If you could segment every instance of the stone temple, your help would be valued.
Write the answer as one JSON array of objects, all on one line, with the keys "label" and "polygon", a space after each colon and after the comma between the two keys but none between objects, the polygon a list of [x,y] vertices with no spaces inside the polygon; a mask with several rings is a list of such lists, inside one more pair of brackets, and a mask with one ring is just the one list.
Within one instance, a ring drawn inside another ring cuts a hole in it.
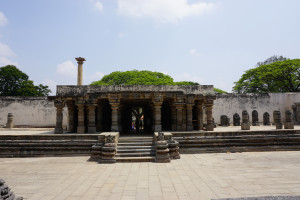
[{"label": "stone temple", "polygon": [[182,86],[155,86],[137,85],[127,86],[123,85],[113,86],[95,86],[79,85],[75,86],[57,86],[57,95],[48,98],[53,101],[57,111],[55,133],[63,133],[63,109],[68,109],[68,131],[77,133],[114,132],[129,132],[132,127],[132,111],[137,108],[141,111],[143,120],[143,125],[139,127],[145,132],[170,131],[185,131],[200,130],[204,129],[211,132],[214,128],[212,114],[213,102],[216,98],[212,85]]}]

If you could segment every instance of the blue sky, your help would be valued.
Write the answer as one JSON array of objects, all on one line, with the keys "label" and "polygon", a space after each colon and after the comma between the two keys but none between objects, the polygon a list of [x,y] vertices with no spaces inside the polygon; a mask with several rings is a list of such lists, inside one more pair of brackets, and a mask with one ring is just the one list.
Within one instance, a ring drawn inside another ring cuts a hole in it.
[{"label": "blue sky", "polygon": [[83,57],[87,60],[84,64],[84,84],[88,84],[114,71],[139,70],[146,70],[157,71],[169,74],[177,81],[195,81],[201,84],[208,84],[230,92],[234,82],[238,80],[245,70],[255,67],[256,63],[274,55],[282,55],[291,59],[299,58],[300,48],[300,0],[294,0],[156,0],[28,0],[0,0],[0,67],[12,63],[24,72],[37,84],[41,83],[48,85],[55,93],[55,85],[75,85],[77,81],[77,64],[74,57]]}]

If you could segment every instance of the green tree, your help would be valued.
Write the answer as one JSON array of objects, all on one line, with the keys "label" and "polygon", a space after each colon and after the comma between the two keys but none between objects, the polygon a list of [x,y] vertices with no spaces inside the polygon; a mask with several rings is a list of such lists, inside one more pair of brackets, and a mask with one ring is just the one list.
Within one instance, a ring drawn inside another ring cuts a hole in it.
[{"label": "green tree", "polygon": [[[136,70],[131,70],[133,71],[128,71],[122,72],[118,71],[110,73],[109,75],[105,75],[101,80],[92,82],[91,85],[200,85],[197,82],[185,81],[174,82],[172,77],[159,72],[155,72],[144,70],[140,71]],[[217,88],[213,88],[215,92],[223,93],[227,93],[227,92]]]},{"label": "green tree", "polygon": [[235,82],[235,86],[233,88],[233,92],[244,93],[258,93],[281,92],[300,92],[300,59],[296,59],[290,60],[284,59],[286,60],[273,62],[272,63],[259,65],[255,68],[247,70],[237,82]]},{"label": "green tree", "polygon": [[97,81],[91,83],[91,85],[173,85],[173,78],[172,78],[168,75],[158,72],[147,71],[145,70],[141,71],[135,70],[131,70],[133,71],[126,71],[124,72],[116,71],[104,76],[101,80]]},{"label": "green tree", "polygon": [[51,92],[47,85],[45,86],[41,84],[37,86],[34,85],[33,81],[29,80],[29,79],[28,75],[27,75],[21,71],[16,67],[12,65],[8,65],[0,68],[0,96],[46,96]]}]

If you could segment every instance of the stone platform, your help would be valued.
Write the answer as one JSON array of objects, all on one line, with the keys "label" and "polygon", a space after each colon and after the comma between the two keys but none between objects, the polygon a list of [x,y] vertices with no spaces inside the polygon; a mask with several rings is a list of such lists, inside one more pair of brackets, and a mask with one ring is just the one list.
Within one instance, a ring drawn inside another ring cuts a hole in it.
[{"label": "stone platform", "polygon": [[0,174],[17,196],[22,196],[26,199],[35,200],[47,199],[64,200],[92,200],[109,199],[130,200],[141,199],[146,200],[151,199],[163,199],[170,200],[185,199],[206,200],[215,199],[238,198],[244,200],[255,199],[249,197],[260,197],[259,200],[266,200],[261,197],[280,196],[291,196],[287,199],[299,199],[300,193],[300,152],[284,151],[286,152],[251,152],[237,153],[183,154],[180,159],[174,160],[170,163],[131,163],[101,164],[93,162],[87,162],[89,156],[66,157],[22,158],[0,158]]}]

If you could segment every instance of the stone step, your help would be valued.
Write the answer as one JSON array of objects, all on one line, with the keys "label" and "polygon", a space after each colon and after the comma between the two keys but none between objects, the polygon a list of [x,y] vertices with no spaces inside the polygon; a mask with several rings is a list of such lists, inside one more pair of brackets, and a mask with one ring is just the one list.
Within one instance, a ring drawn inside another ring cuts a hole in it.
[{"label": "stone step", "polygon": [[117,157],[140,157],[151,156],[155,156],[155,152],[142,152],[138,153],[118,153],[114,156]]},{"label": "stone step", "polygon": [[153,148],[154,150],[154,147],[152,146],[118,146],[118,149],[149,149]]},{"label": "stone step", "polygon": [[118,143],[130,143],[143,142],[151,142],[152,144],[153,140],[151,139],[152,140],[146,139],[148,140],[119,140]]},{"label": "stone step", "polygon": [[152,146],[153,143],[151,142],[138,142],[134,143],[118,143],[118,146]]},{"label": "stone step", "polygon": [[154,148],[150,148],[146,149],[119,149],[118,148],[117,153],[121,154],[122,153],[155,153]]},{"label": "stone step", "polygon": [[143,157],[117,157],[115,158],[116,162],[154,162],[155,160],[155,156],[145,156]]}]

